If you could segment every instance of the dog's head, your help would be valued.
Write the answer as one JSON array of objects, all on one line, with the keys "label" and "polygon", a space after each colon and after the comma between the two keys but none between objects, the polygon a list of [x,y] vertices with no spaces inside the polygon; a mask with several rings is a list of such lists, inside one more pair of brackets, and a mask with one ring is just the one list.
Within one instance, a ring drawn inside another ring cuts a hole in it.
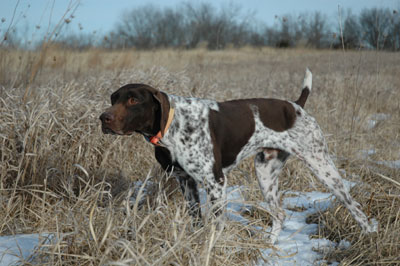
[{"label": "dog's head", "polygon": [[138,132],[148,134],[156,134],[166,123],[166,119],[164,114],[168,114],[169,106],[168,97],[163,93],[145,84],[129,84],[120,88],[111,95],[111,102],[112,106],[108,108],[105,112],[101,114],[100,119],[102,123],[102,133],[109,134],[129,135],[134,132]]}]

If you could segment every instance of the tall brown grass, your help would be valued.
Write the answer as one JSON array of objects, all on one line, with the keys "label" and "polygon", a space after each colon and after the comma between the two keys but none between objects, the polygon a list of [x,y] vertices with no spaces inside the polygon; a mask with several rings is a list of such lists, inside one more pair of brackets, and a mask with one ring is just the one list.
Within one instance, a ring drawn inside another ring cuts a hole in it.
[{"label": "tall brown grass", "polygon": [[[183,199],[175,183],[159,169],[153,157],[152,147],[139,136],[121,137],[103,135],[99,127],[98,115],[109,105],[109,94],[125,83],[143,82],[170,93],[189,96],[205,97],[220,100],[256,97],[275,97],[292,100],[297,99],[305,67],[310,67],[314,74],[313,91],[305,107],[308,112],[315,116],[325,133],[337,166],[345,172],[347,179],[359,182],[352,194],[368,214],[380,222],[378,234],[362,235],[355,222],[341,205],[308,218],[320,224],[319,233],[312,237],[327,237],[335,242],[345,238],[353,244],[350,248],[333,250],[326,258],[340,261],[343,265],[400,264],[400,171],[376,162],[400,160],[400,92],[400,55],[395,53],[359,51],[345,52],[299,49],[294,50],[256,49],[248,48],[209,52],[205,50],[115,51],[91,50],[79,52],[50,47],[42,57],[38,52],[9,50],[0,50],[0,143],[0,235],[27,233],[55,232],[53,242],[37,252],[33,263],[52,265],[97,265],[101,264],[122,265],[248,265],[260,259],[259,248],[269,248],[262,236],[252,234],[246,226],[229,221],[222,231],[210,221],[202,228],[192,227]],[[324,190],[304,166],[293,158],[282,173],[280,184],[281,190]],[[246,203],[256,206],[262,199],[253,172],[252,159],[247,159],[228,176],[229,185],[239,184],[249,186]],[[128,204],[132,182],[146,179],[150,191],[144,203]],[[268,227],[267,215],[260,210],[248,215],[253,223]],[[388,114],[387,119],[380,121],[374,128],[368,128],[368,121],[377,113]],[[363,150],[374,149],[376,153],[365,157]],[[30,89],[28,97],[23,99],[28,85]],[[36,70],[35,79],[30,79]]]}]

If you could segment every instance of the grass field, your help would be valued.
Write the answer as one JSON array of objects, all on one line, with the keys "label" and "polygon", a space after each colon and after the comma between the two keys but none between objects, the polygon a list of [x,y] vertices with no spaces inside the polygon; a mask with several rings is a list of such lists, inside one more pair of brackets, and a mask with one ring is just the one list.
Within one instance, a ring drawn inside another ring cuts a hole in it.
[{"label": "grass field", "polygon": [[[335,249],[325,255],[327,261],[336,260],[345,265],[400,265],[400,170],[396,163],[400,161],[400,54],[369,51],[343,51],[295,49],[250,49],[215,51],[198,50],[184,51],[165,50],[155,51],[112,51],[92,50],[80,52],[50,48],[41,52],[0,50],[0,235],[55,232],[55,241],[39,251],[32,263],[58,265],[249,265],[260,260],[259,248],[269,248],[263,239],[252,235],[247,228],[239,223],[228,222],[223,231],[219,231],[213,222],[207,222],[203,228],[193,228],[181,194],[173,179],[163,174],[153,157],[153,149],[141,136],[121,137],[102,134],[98,117],[104,109],[110,105],[109,96],[117,88],[127,83],[146,83],[169,93],[222,100],[257,97],[273,97],[291,100],[298,99],[305,69],[309,67],[313,73],[313,90],[304,108],[317,119],[326,136],[331,153],[346,179],[358,182],[351,192],[366,214],[379,220],[379,232],[362,236],[355,221],[341,204],[308,219],[320,225],[319,232],[314,238],[324,237],[338,242],[344,238],[353,244],[347,249]],[[280,190],[297,190],[302,191],[325,190],[301,162],[292,157],[281,175]],[[246,203],[255,206],[262,200],[250,157],[228,176],[229,185],[247,185]],[[128,205],[130,183],[147,180],[152,182],[144,204]],[[254,225],[267,227],[269,222],[268,214],[259,209],[247,215]]]}]

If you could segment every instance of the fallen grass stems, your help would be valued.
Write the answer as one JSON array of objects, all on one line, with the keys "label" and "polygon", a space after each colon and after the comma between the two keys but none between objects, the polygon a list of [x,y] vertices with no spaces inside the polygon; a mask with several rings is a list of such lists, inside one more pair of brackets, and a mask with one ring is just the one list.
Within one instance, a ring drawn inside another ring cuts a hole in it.
[{"label": "fallen grass stems", "polygon": [[[51,232],[55,236],[39,250],[28,264],[67,265],[247,265],[257,262],[261,258],[260,249],[269,248],[262,238],[243,225],[228,221],[222,231],[209,221],[201,228],[193,227],[177,185],[156,166],[152,149],[140,136],[124,137],[106,136],[101,133],[97,116],[108,106],[110,93],[125,83],[143,82],[168,92],[181,95],[213,98],[217,100],[258,97],[275,97],[292,100],[298,97],[302,77],[305,67],[310,67],[315,77],[313,91],[304,109],[315,116],[325,133],[336,164],[350,180],[357,182],[351,193],[368,213],[379,221],[378,234],[362,235],[347,211],[341,205],[309,218],[320,225],[318,234],[312,237],[325,237],[338,242],[344,238],[353,244],[347,249],[336,249],[326,255],[326,259],[339,261],[344,265],[399,265],[400,258],[400,171],[374,162],[400,160],[399,120],[400,54],[362,51],[341,52],[324,50],[290,49],[285,50],[244,48],[239,50],[213,51],[198,50],[186,51],[163,50],[157,51],[112,51],[90,50],[81,52],[61,50],[56,47],[48,47],[45,54],[12,50],[1,50],[0,81],[0,235]],[[282,174],[280,185],[282,190],[324,190],[300,162],[291,159]],[[262,200],[253,172],[252,159],[243,162],[228,178],[230,185],[247,185],[246,202],[255,206]],[[144,194],[142,185],[133,207],[129,203],[133,182],[140,180],[148,185],[151,192]],[[268,226],[268,216],[256,208],[246,216],[258,225]],[[388,114],[385,119],[369,127],[368,122],[371,116],[379,113]],[[32,69],[34,58],[40,58],[40,71]],[[26,87],[30,85],[29,94],[25,95]],[[370,155],[364,155],[367,150],[374,150]],[[28,77],[35,75],[34,82]]]}]

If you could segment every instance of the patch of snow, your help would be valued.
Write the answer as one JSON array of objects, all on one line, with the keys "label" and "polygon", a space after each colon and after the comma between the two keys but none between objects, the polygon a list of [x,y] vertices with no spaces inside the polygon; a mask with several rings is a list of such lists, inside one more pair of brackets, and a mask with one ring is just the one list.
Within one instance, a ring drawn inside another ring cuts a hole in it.
[{"label": "patch of snow", "polygon": [[326,193],[314,191],[312,192],[305,192],[289,191],[285,193],[290,193],[290,195],[297,195],[294,197],[290,196],[286,198],[284,198],[283,205],[284,208],[291,209],[298,207],[299,208],[303,208],[307,209],[316,208],[321,211],[324,211],[330,207],[331,207],[331,200],[328,199],[333,195]]},{"label": "patch of snow", "polygon": [[375,218],[372,218],[370,221],[371,225],[372,223],[372,227],[371,231],[368,232],[377,232],[378,230],[379,223],[378,222]]},{"label": "patch of snow", "polygon": [[[318,228],[318,224],[307,224],[306,220],[309,215],[328,209],[332,206],[332,201],[335,197],[331,194],[314,191],[310,192],[287,191],[283,193],[287,196],[283,200],[283,206],[286,216],[282,230],[274,247],[260,250],[267,263],[260,259],[257,265],[311,265],[324,263],[323,258],[323,254],[337,247],[341,249],[349,248],[351,244],[347,241],[343,240],[338,244],[325,239],[310,239],[310,236],[317,233]],[[31,256],[43,241],[40,240],[52,238],[52,234],[25,234],[27,235],[6,236],[0,237],[0,266],[13,265],[24,260],[29,260]],[[251,210],[252,206],[244,203],[245,199],[242,192],[247,188],[244,186],[232,186],[227,188],[227,194],[226,219],[238,222],[248,226],[251,222],[241,214],[247,210]],[[136,182],[132,187],[132,196],[129,203],[133,203],[139,195],[142,188],[142,196],[138,201],[143,201],[142,197],[148,193],[148,185],[154,185],[150,183],[144,184],[141,182]],[[202,212],[205,213],[209,207],[206,193],[204,189],[199,189]],[[260,227],[253,226],[254,229],[267,235],[269,229],[265,230]],[[356,183],[344,180],[345,186],[349,189]],[[265,203],[261,202],[259,205],[265,208]],[[338,265],[338,263],[334,262],[330,265]],[[292,211],[297,208],[300,211]]]},{"label": "patch of snow", "polygon": [[[138,206],[142,206],[145,202],[146,201],[146,197],[151,188],[155,186],[154,182],[153,182],[146,180],[145,182],[139,181],[133,182],[129,192],[131,196],[130,195],[129,202],[129,206],[132,207],[135,205],[137,199],[139,200],[138,205]],[[122,205],[126,206],[126,201],[124,200],[122,204]]]},{"label": "patch of snow", "polygon": [[[334,248],[338,247],[338,244],[326,239],[310,239],[310,236],[317,233],[318,228],[318,224],[307,224],[306,220],[309,215],[319,212],[324,211],[332,206],[332,202],[335,197],[332,194],[314,191],[310,192],[286,191],[287,197],[283,199],[283,207],[286,214],[286,218],[283,225],[283,229],[278,237],[278,241],[273,248],[260,250],[267,262],[266,264],[263,260],[259,260],[258,265],[311,265],[324,263],[323,255]],[[245,209],[251,209],[251,206],[244,204],[245,200],[241,192],[242,190],[247,189],[243,186],[227,187],[227,196],[226,219],[233,221],[239,222],[245,225],[251,224],[249,220],[241,215]],[[200,190],[201,203],[203,208],[207,201],[205,190]],[[357,183],[344,180],[344,185],[349,189]],[[339,244],[341,248],[348,248],[351,244],[344,240]],[[265,209],[265,202],[262,202],[259,205]],[[300,208],[301,211],[292,211],[296,208]],[[253,227],[257,230],[263,230],[259,227]],[[330,265],[339,265],[335,262]]]},{"label": "patch of snow", "polygon": [[[246,189],[244,186],[232,186],[227,188],[227,201],[226,205],[225,218],[228,220],[237,222],[247,225],[251,222],[240,214],[247,210],[251,210],[252,206],[244,204],[245,200],[244,195],[243,197],[242,192]],[[202,213],[207,213],[209,207],[210,207],[208,203],[206,191],[200,187],[199,192],[200,202],[202,210]]]},{"label": "patch of snow", "polygon": [[[275,249],[266,249],[262,251],[263,256],[269,260],[267,264],[262,261],[259,262],[259,265],[310,265],[321,260],[324,253],[335,247],[337,244],[326,239],[310,239],[310,235],[317,233],[318,228],[317,224],[307,224],[306,220],[308,216],[331,207],[333,197],[330,193],[315,192],[294,192],[290,191],[289,193],[296,196],[283,199],[283,207],[286,213],[286,218],[283,225],[283,229],[278,237],[278,241],[274,246]],[[306,210],[297,212],[288,209],[298,207]]]},{"label": "patch of snow", "polygon": [[392,161],[376,161],[377,164],[386,166],[387,167],[395,169],[400,169],[400,160],[396,160]]},{"label": "patch of snow", "polygon": [[390,116],[389,114],[381,113],[378,113],[370,115],[368,119],[367,120],[367,126],[366,124],[367,129],[371,129],[375,128],[378,123],[378,122],[386,120],[390,118]]},{"label": "patch of snow", "polygon": [[366,159],[370,156],[376,154],[376,150],[372,148],[373,149],[361,150],[360,149],[359,154],[360,158],[365,159]]},{"label": "patch of snow", "polygon": [[344,250],[350,248],[351,244],[349,241],[345,240],[341,240],[338,245],[338,248]]},{"label": "patch of snow", "polygon": [[342,179],[343,181],[343,183],[347,190],[350,191],[350,189],[354,187],[356,185],[357,185],[358,182],[350,181],[346,179]]},{"label": "patch of snow", "polygon": [[[400,160],[395,160],[381,161],[377,161],[371,160],[370,161],[369,156],[374,155],[376,154],[376,150],[373,148],[365,150],[360,150],[359,153],[359,157],[368,161],[368,162],[375,163],[379,165],[382,165],[391,168],[396,169],[400,169]],[[396,146],[399,144],[395,144]]]},{"label": "patch of snow", "polygon": [[4,236],[0,236],[0,266],[4,266],[15,265],[19,264],[23,261],[29,260],[34,252],[38,249],[41,244],[48,241],[53,236],[50,234],[20,234],[18,235]]},{"label": "patch of snow", "polygon": [[242,195],[242,191],[246,188],[242,186],[233,186],[227,188],[227,197],[226,214],[228,219],[231,220],[239,222],[245,225],[249,224],[249,220],[245,218],[240,215],[240,214],[252,208],[251,206],[244,204],[245,200],[244,196]]}]

